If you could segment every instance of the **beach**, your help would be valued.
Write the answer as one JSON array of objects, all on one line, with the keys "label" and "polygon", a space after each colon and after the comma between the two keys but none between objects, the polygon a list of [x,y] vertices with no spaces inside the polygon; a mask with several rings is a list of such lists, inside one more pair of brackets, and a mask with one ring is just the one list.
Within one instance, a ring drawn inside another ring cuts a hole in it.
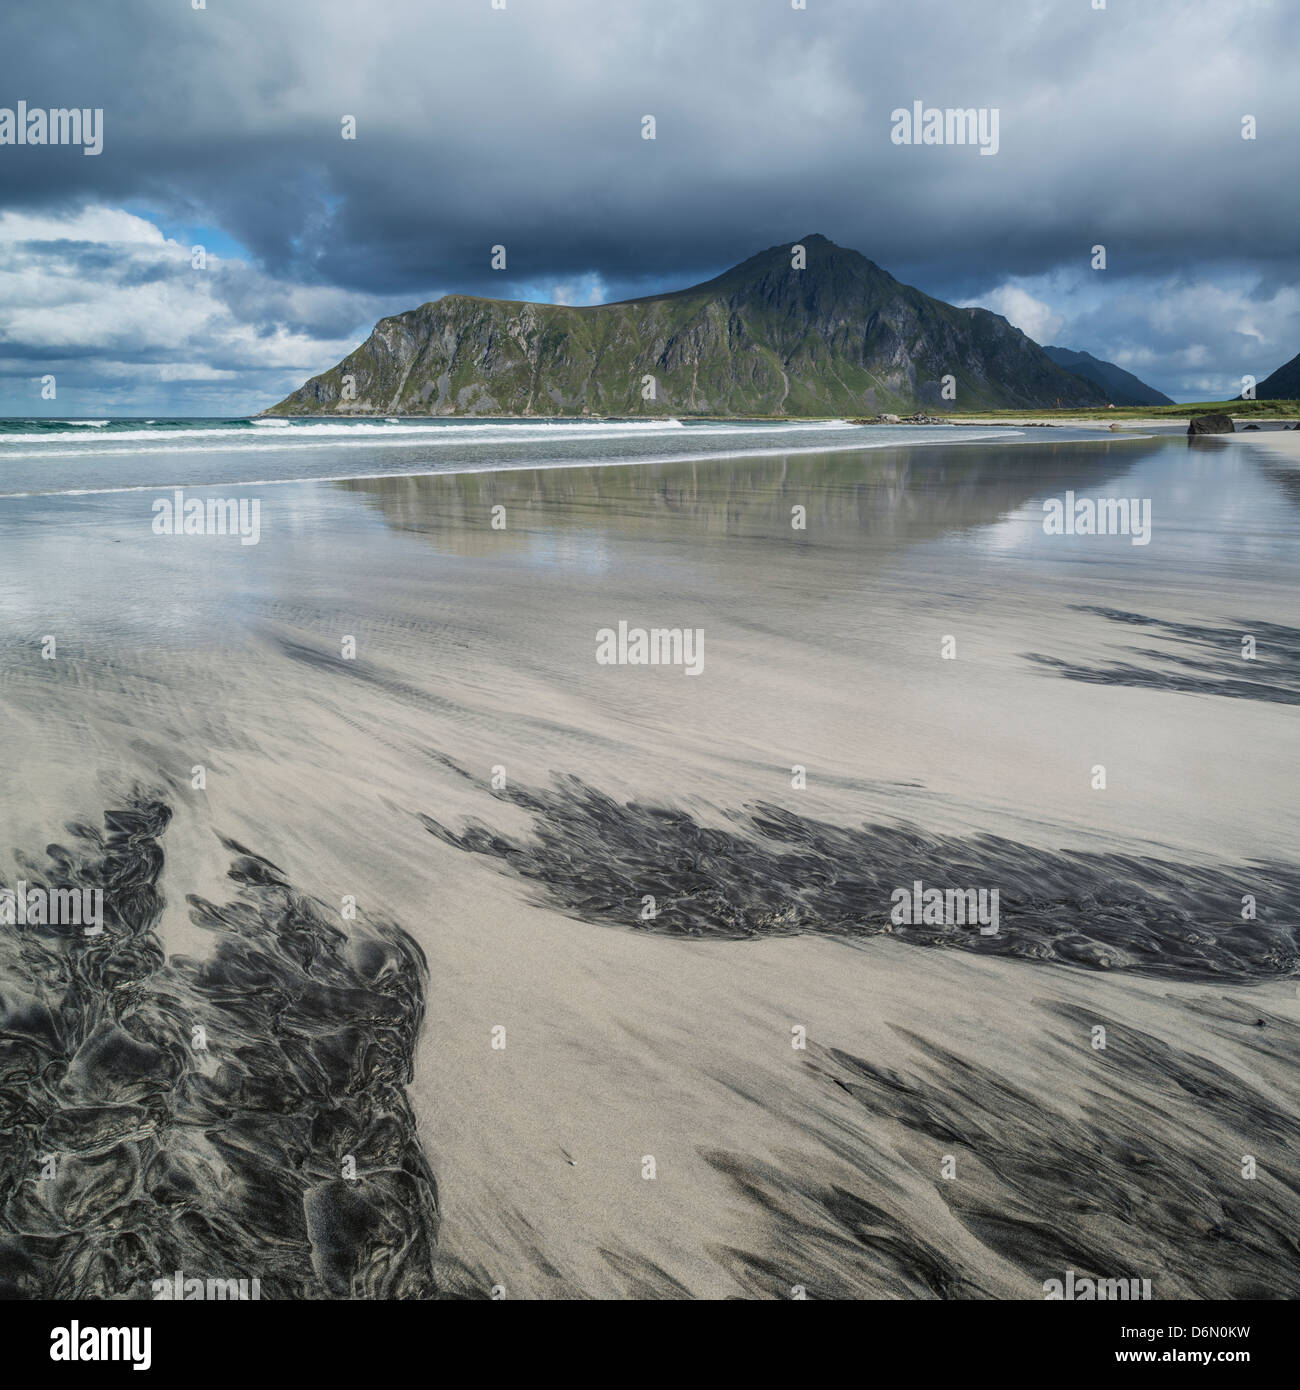
[{"label": "beach", "polygon": [[[102,880],[110,917],[104,940],[30,939],[0,926],[5,997],[27,1023],[3,1096],[25,1106],[5,1200],[8,1280],[18,1291],[148,1298],[149,1270],[221,1259],[277,1296],[1040,1299],[1053,1278],[1150,1279],[1154,1298],[1293,1298],[1300,1009],[1296,987],[1300,521],[1300,433],[1263,432],[1208,439],[1021,431],[998,428],[745,430],[696,443],[693,429],[422,438],[321,436],[299,453],[249,429],[224,453],[208,438],[14,446],[0,507],[5,602],[0,879]],[[892,920],[891,894],[917,882],[1000,891],[998,932]],[[260,536],[157,533],[153,503],[171,490],[259,501]],[[75,1090],[96,1009],[158,1054],[109,1095]],[[1148,499],[1151,536],[1045,533],[1045,499]],[[700,634],[699,663],[600,663],[597,635],[620,627]],[[12,1175],[61,1133],[79,1144],[71,1187],[18,1194]],[[287,1213],[268,1234],[253,1192],[270,1163]],[[327,1039],[340,1060],[309,1076],[297,1038]],[[263,978],[289,1013],[243,1005]],[[44,1033],[29,1019],[63,1000],[62,1024]]]}]

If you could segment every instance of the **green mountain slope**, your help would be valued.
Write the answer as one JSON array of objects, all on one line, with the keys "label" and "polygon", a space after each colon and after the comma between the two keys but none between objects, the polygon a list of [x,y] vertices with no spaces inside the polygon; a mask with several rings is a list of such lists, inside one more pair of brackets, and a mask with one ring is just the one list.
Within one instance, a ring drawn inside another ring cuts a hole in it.
[{"label": "green mountain slope", "polygon": [[[704,284],[673,293],[599,306],[567,307],[452,295],[380,321],[366,342],[333,368],[308,382],[266,413],[274,415],[774,415],[841,415],[891,411],[1105,405],[1102,389],[1058,367],[1036,344],[998,315],[979,308],[956,308],[902,284],[863,256],[817,235],[804,238],[806,268],[791,269],[791,246],[774,246]],[[943,399],[943,377],[955,378],[955,399]],[[654,397],[646,399],[647,377],[653,378]]]}]

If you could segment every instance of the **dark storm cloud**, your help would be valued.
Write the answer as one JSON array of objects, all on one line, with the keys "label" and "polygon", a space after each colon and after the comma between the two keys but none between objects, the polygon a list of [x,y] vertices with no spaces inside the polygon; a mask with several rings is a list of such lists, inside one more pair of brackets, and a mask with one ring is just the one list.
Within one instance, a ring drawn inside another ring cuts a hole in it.
[{"label": "dark storm cloud", "polygon": [[[1284,0],[1113,0],[1100,12],[1086,0],[810,0],[803,11],[782,0],[513,0],[395,0],[369,6],[338,0],[213,0],[201,11],[179,0],[76,1],[14,12],[0,59],[0,105],[104,107],[105,151],[0,147],[4,208],[50,213],[87,205],[152,209],[161,224],[220,228],[273,280],[335,288],[392,310],[453,289],[498,296],[598,273],[612,298],[693,282],[765,247],[819,230],[932,293],[953,299],[983,296],[1013,278],[1087,266],[1091,245],[1106,244],[1111,279],[1248,269],[1252,294],[1265,297],[1299,279],[1294,231],[1300,206],[1292,159],[1300,117],[1300,86],[1294,79],[1300,9]],[[892,145],[890,113],[918,99],[930,105],[999,108],[1000,151]],[[300,302],[289,326],[308,335],[339,334],[338,309]],[[230,309],[264,323],[291,303],[258,304],[233,292]],[[489,270],[490,246],[507,245],[508,272]],[[357,140],[340,138],[342,116],[356,116]],[[1244,115],[1257,118],[1258,139],[1240,138]],[[656,117],[657,139],[640,139],[644,114]]]},{"label": "dark storm cloud", "polygon": [[[375,292],[412,294],[442,283],[501,292],[486,249],[499,240],[510,248],[510,278],[562,277],[596,268],[610,284],[703,271],[815,229],[952,294],[1007,275],[1035,275],[1106,240],[1116,274],[1231,260],[1292,272],[1300,195],[1287,170],[1300,108],[1293,68],[1300,26],[1292,4],[1114,0],[1101,12],[1082,0],[917,0],[895,5],[812,0],[803,12],[777,0],[513,0],[503,12],[484,0],[376,4],[215,1],[207,8],[140,2],[26,7],[0,58],[0,101],[104,106],[105,153],[3,149],[8,205],[47,208],[69,200],[142,201],[223,227],[274,272]],[[1002,149],[991,159],[969,149],[892,146],[889,113],[917,98],[934,105],[999,107]],[[1240,139],[1242,115],[1257,116],[1259,139]],[[656,115],[657,140],[640,139],[641,115]],[[342,115],[357,117],[357,141],[340,139]]]}]

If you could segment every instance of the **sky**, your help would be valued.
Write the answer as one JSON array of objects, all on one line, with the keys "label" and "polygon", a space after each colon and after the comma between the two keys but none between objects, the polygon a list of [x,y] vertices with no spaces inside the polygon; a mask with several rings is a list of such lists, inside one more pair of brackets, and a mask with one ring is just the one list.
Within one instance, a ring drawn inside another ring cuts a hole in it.
[{"label": "sky", "polygon": [[[102,147],[0,143],[0,415],[243,415],[269,405],[346,354],[385,316],[452,292],[585,305],[695,284],[760,250],[818,231],[940,299],[992,308],[1037,340],[1111,359],[1177,400],[1230,398],[1300,352],[1299,4],[1292,0],[1081,0],[797,0],[54,0],[7,9],[0,59],[0,142],[6,108],[102,108]],[[895,143],[893,112],[914,103],[998,111],[998,148]],[[505,269],[492,269],[493,246],[505,246]]]}]

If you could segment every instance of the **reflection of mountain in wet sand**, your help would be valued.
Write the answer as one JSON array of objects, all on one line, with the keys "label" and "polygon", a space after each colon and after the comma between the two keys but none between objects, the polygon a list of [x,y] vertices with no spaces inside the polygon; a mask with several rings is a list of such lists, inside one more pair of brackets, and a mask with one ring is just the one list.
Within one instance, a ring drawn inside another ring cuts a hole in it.
[{"label": "reflection of mountain in wet sand", "polygon": [[[600,468],[541,469],[346,480],[335,485],[369,500],[394,528],[424,534],[449,553],[496,556],[535,545],[534,525],[575,530],[614,523],[620,532],[648,538],[806,536],[813,530],[819,544],[850,544],[864,532],[878,542],[930,539],[953,530],[990,524],[1024,504],[1029,497],[1071,487],[1099,486],[1125,472],[1144,452],[1144,440],[1109,440],[1100,445],[1019,446],[996,453],[960,446],[793,455]],[[490,512],[495,505],[507,508],[506,527],[493,533]],[[807,530],[791,531],[792,507],[805,509]]]}]

